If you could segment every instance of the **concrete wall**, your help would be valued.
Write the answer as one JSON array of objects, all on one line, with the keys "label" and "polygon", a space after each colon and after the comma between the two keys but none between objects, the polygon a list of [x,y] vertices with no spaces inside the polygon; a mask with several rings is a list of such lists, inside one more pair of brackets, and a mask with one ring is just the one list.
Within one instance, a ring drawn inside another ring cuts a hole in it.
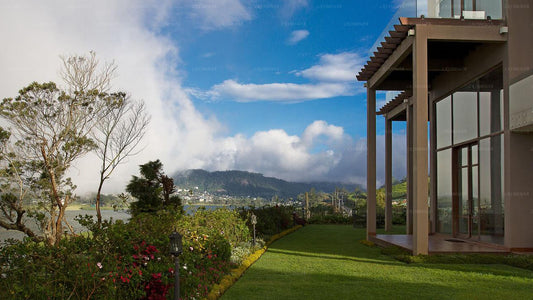
[{"label": "concrete wall", "polygon": [[510,87],[503,92],[508,103],[506,110],[510,115],[506,118],[505,135],[505,192],[505,246],[512,248],[526,248],[533,249],[533,133],[527,133],[513,131],[512,124],[513,113],[526,110],[529,105],[533,111],[533,98],[524,91],[530,88],[524,82],[528,83],[530,77],[533,73],[533,2],[529,0],[507,0],[507,12],[509,29],[506,61],[504,71],[504,80]]}]

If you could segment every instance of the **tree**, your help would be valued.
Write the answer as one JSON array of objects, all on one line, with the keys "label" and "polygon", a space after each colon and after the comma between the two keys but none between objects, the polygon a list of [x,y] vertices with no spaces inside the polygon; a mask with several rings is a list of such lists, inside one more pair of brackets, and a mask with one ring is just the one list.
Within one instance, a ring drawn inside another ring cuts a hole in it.
[{"label": "tree", "polygon": [[[70,88],[61,91],[53,82],[39,84],[35,82],[20,90],[17,98],[6,98],[0,105],[0,117],[11,126],[5,131],[10,135],[3,140],[3,163],[5,176],[3,176],[5,192],[16,195],[18,205],[30,194],[26,192],[15,194],[8,191],[16,186],[23,186],[22,190],[32,191],[32,198],[37,202],[41,210],[37,216],[42,228],[45,240],[50,244],[57,244],[63,235],[63,226],[71,227],[64,218],[67,206],[73,201],[75,185],[65,176],[73,162],[93,150],[97,145],[91,138],[91,134],[98,121],[103,118],[123,101],[125,95],[121,93],[107,93],[111,68],[107,67],[97,74],[97,69],[92,60],[82,57],[63,58],[64,74],[73,74],[69,70],[84,67],[92,69],[81,76],[71,76],[65,79]],[[12,207],[13,197],[8,196],[1,198],[2,203]],[[16,213],[23,217],[23,209]],[[9,214],[3,213],[7,220]],[[24,228],[17,225],[19,230]]]},{"label": "tree", "polygon": [[[98,223],[102,222],[101,211],[101,194],[104,183],[111,175],[115,169],[129,157],[138,154],[138,147],[144,136],[150,119],[146,111],[144,103],[140,101],[134,101],[124,93],[120,92],[113,94],[117,97],[116,105],[109,106],[107,112],[103,114],[92,133],[93,140],[96,144],[95,151],[101,162],[99,173],[99,183],[96,195],[96,210]],[[111,88],[111,81],[114,76],[116,69],[114,62],[104,64],[101,68],[94,52],[90,52],[90,56],[79,56],[63,58],[63,69],[61,74],[71,92],[78,93],[90,90],[97,90],[108,93]]]},{"label": "tree", "polygon": [[162,168],[163,166],[159,159],[155,161],[150,161],[146,164],[140,165],[140,169],[141,177],[133,176],[126,188],[127,191],[138,200],[131,204],[131,208],[132,216],[142,212],[154,212],[166,207],[181,207],[181,201],[179,197],[172,194],[176,191],[173,180],[172,178],[164,174]]},{"label": "tree", "polygon": [[101,162],[99,183],[96,198],[96,207],[98,223],[101,223],[100,201],[102,188],[105,181],[109,179],[114,170],[129,157],[137,154],[136,150],[145,134],[149,121],[148,115],[142,102],[133,102],[128,98],[124,98],[124,101],[114,108],[108,115],[101,119],[97,126],[93,136],[94,140],[97,144],[96,153]]},{"label": "tree", "polygon": [[15,153],[10,150],[9,141],[11,134],[0,127],[0,161],[2,161],[2,167],[0,170],[0,186],[2,194],[0,197],[0,210],[2,214],[0,218],[0,226],[9,230],[17,230],[24,233],[35,241],[39,242],[43,239],[39,236],[25,224],[24,216],[29,213],[25,207],[24,202],[28,194],[32,193],[31,185],[31,180],[36,178],[35,174],[36,168],[30,164],[18,160]]}]

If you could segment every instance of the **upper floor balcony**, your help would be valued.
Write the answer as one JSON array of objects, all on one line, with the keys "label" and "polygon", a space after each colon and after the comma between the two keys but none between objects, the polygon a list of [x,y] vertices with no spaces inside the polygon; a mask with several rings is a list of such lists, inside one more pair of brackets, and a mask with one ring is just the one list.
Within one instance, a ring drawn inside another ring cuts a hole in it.
[{"label": "upper floor balcony", "polygon": [[380,46],[380,42],[384,40],[384,37],[388,35],[389,31],[394,29],[394,25],[399,23],[398,19],[401,17],[415,18],[424,16],[425,18],[474,19],[486,19],[499,20],[504,19],[503,6],[503,0],[404,0],[398,7],[398,9],[385,28],[382,33],[378,38],[370,51],[371,55]]}]

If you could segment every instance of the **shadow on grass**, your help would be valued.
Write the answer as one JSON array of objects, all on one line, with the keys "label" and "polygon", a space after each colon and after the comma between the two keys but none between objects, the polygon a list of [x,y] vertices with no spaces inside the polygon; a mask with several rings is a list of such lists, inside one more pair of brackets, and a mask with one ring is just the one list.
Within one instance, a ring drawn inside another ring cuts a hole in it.
[{"label": "shadow on grass", "polygon": [[397,266],[460,272],[476,274],[483,273],[498,276],[508,276],[529,279],[533,278],[533,271],[519,268],[503,264],[497,261],[490,263],[490,260],[478,262],[465,260],[459,263],[451,261],[450,264],[444,261],[440,262],[418,262],[407,264],[403,262],[396,260],[391,256],[382,253],[382,248],[378,247],[370,247],[362,244],[358,241],[364,240],[366,236],[365,230],[344,225],[309,225],[288,236],[277,241],[269,247],[268,252],[275,254],[279,254],[293,256],[298,256],[321,259],[341,260],[367,264],[371,264]]},{"label": "shadow on grass", "polygon": [[359,263],[377,264],[384,265],[393,265],[397,266],[401,263],[392,259],[388,259],[384,257],[382,258],[378,257],[372,258],[365,257],[367,258],[354,257],[342,256],[329,254],[325,254],[304,252],[294,252],[291,250],[282,249],[278,248],[269,248],[267,252],[271,253],[294,256],[314,258],[321,259],[336,260],[347,261],[351,261]]},{"label": "shadow on grass", "polygon": [[431,282],[431,278],[418,278],[408,277],[401,279],[394,277],[373,276],[373,274],[340,275],[318,270],[311,273],[303,273],[297,270],[293,271],[278,272],[270,270],[263,265],[258,265],[250,269],[234,286],[229,289],[222,299],[503,299],[507,298],[522,299],[531,297],[531,282],[520,282],[508,280],[503,285],[500,277],[484,278],[483,282],[473,285],[472,281],[465,280],[461,282],[456,277],[447,282],[443,280]]}]

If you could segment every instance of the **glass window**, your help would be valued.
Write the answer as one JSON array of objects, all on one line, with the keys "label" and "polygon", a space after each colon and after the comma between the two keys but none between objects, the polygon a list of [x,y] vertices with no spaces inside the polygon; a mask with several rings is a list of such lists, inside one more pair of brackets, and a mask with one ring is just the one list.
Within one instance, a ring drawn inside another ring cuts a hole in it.
[{"label": "glass window", "polygon": [[471,150],[471,164],[474,165],[478,164],[478,146],[476,145],[472,145]]},{"label": "glass window", "polygon": [[437,148],[440,148],[450,146],[452,141],[452,126],[451,107],[451,98],[450,96],[436,103],[436,125],[437,135],[436,133],[437,141]]},{"label": "glass window", "polygon": [[460,18],[461,14],[461,0],[453,0],[453,17],[456,18]]},{"label": "glass window", "polygon": [[498,113],[500,117],[500,127],[498,131],[503,130],[503,90],[500,90],[500,111]]},{"label": "glass window", "polygon": [[476,10],[479,11],[485,11],[485,15],[486,17],[490,16],[493,19],[502,19],[502,1],[500,0],[476,0]]},{"label": "glass window", "polygon": [[464,11],[473,11],[473,3],[472,1],[474,0],[464,0]]},{"label": "glass window", "polygon": [[479,105],[480,137],[485,136],[489,134],[498,132],[502,130],[502,126],[503,120],[501,95],[500,91],[495,91],[491,92],[479,92]]},{"label": "glass window", "polygon": [[478,117],[477,116],[477,92],[456,92],[453,96],[453,139],[454,143],[459,143],[473,139],[477,137]]},{"label": "glass window", "polygon": [[480,136],[484,136],[491,133],[491,92],[479,92],[479,116]]},{"label": "glass window", "polygon": [[503,159],[503,135],[486,138],[479,141],[479,213],[480,231],[481,239],[488,242],[499,243],[503,243],[504,223],[503,173],[502,163]]},{"label": "glass window", "polygon": [[437,152],[437,204],[438,215],[437,232],[452,234],[452,149],[447,149]]},{"label": "glass window", "polygon": [[[472,236],[478,236],[479,234],[479,214],[478,191],[478,166],[473,166],[472,169],[472,233],[471,231]],[[474,148],[472,148],[472,153],[474,150]]]},{"label": "glass window", "polygon": [[438,5],[439,13],[438,11],[438,16],[442,18],[451,18],[451,0],[440,0]]}]

